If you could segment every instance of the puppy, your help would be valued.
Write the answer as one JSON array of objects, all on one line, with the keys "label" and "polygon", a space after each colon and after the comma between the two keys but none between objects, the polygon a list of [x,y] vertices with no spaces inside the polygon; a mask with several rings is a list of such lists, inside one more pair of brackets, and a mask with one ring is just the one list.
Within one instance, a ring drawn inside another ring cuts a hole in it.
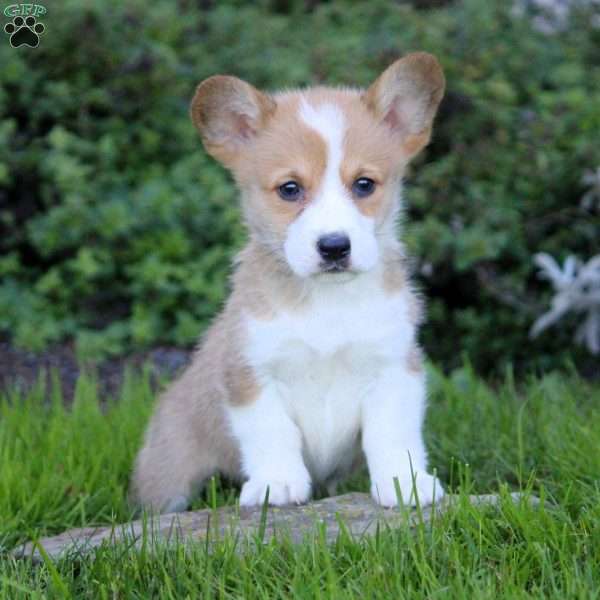
[{"label": "puppy", "polygon": [[332,490],[364,453],[370,474],[372,497],[386,508],[398,504],[397,487],[404,502],[428,504],[444,493],[439,482],[426,471],[427,459],[421,432],[426,402],[426,381],[415,333],[421,318],[420,303],[409,283],[403,248],[396,235],[402,177],[408,162],[429,142],[434,116],[444,91],[444,76],[436,58],[426,53],[412,53],[390,65],[367,90],[321,87],[267,94],[235,77],[216,75],[199,84],[191,105],[191,116],[208,152],[231,171],[239,188],[250,240],[236,259],[232,292],[223,310],[205,335],[189,367],[160,399],[136,463],[131,490],[141,505],[166,512],[184,510],[203,482],[216,472],[243,482],[239,504],[249,506],[263,503],[268,489],[268,502],[274,505],[307,502],[315,484]]}]

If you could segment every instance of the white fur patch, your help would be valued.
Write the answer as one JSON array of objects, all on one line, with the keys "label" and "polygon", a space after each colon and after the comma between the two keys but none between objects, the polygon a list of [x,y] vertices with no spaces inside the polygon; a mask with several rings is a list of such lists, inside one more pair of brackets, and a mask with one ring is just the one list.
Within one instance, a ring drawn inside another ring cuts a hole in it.
[{"label": "white fur patch", "polygon": [[279,505],[306,502],[310,496],[311,482],[309,474],[302,460],[302,440],[300,430],[289,418],[274,386],[267,384],[256,402],[249,405],[229,409],[229,417],[232,430],[239,442],[242,461],[242,470],[248,478],[242,489],[240,504],[244,506],[263,504],[268,487],[270,504]]},{"label": "white fur patch", "polygon": [[[260,382],[264,393],[252,407],[229,408],[233,430],[240,443],[245,471],[249,478],[247,494],[242,494],[244,501],[255,498],[270,480],[276,492],[275,504],[283,500],[297,502],[310,488],[306,478],[307,470],[314,482],[325,482],[348,470],[357,452],[360,432],[372,477],[373,495],[383,505],[395,504],[394,477],[398,478],[403,498],[408,502],[412,489],[410,458],[414,471],[418,473],[419,498],[422,503],[431,502],[434,479],[425,472],[426,458],[421,436],[421,425],[425,404],[424,377],[407,369],[407,355],[414,341],[415,330],[409,319],[409,291],[389,297],[378,284],[379,271],[363,274],[344,284],[314,286],[306,311],[299,313],[283,313],[270,322],[246,317],[248,340],[246,356]],[[438,497],[443,494],[438,482]]]},{"label": "white fur patch", "polygon": [[308,126],[316,131],[325,141],[327,148],[327,164],[320,186],[314,199],[302,214],[289,226],[284,247],[286,257],[293,271],[302,278],[318,273],[321,259],[317,250],[317,240],[324,235],[334,233],[344,233],[349,237],[351,245],[350,264],[351,269],[357,271],[366,271],[372,269],[378,261],[379,253],[374,230],[374,220],[361,214],[354,204],[349,192],[341,180],[340,170],[343,159],[343,149],[346,126],[344,115],[339,108],[331,104],[324,104],[315,108],[304,99],[300,104],[299,117]]}]

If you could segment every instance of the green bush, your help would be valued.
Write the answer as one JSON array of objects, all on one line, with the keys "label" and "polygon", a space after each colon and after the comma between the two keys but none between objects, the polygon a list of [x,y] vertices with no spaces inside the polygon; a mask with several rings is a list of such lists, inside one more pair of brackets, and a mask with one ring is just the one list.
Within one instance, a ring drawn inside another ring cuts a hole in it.
[{"label": "green bush", "polygon": [[528,20],[511,14],[510,3],[467,0],[430,11],[384,0],[365,2],[202,2],[158,0],[152,3],[65,0],[48,6],[45,31],[38,49],[0,45],[0,327],[19,345],[37,350],[54,341],[73,338],[83,356],[97,356],[160,343],[191,345],[224,301],[230,259],[244,239],[233,185],[228,175],[204,153],[188,117],[188,104],[197,81],[216,72],[235,74],[268,89],[322,82],[366,85],[399,54],[420,48],[437,54],[445,69],[449,86],[432,143],[407,181],[405,237],[417,262],[430,309],[423,340],[431,356],[451,368],[465,352],[479,369],[494,369],[511,360],[524,367],[548,367],[562,362],[572,343],[569,329],[529,341],[527,331],[551,291],[536,280],[531,255],[542,250],[558,257],[572,253],[587,257],[599,248],[600,214],[579,208],[582,172],[600,164],[600,30],[589,25],[589,14],[574,14],[571,26],[556,36],[533,31]]}]

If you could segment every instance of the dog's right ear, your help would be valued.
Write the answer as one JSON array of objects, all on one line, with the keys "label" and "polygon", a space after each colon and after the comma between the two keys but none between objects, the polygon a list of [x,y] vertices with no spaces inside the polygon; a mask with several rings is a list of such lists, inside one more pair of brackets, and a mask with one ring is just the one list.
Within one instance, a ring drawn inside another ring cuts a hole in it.
[{"label": "dog's right ear", "polygon": [[229,168],[234,165],[238,156],[248,147],[252,140],[263,127],[270,116],[275,111],[276,105],[274,100],[242,80],[231,76],[215,75],[200,83],[191,102],[190,112],[192,121],[199,131],[207,151]]}]

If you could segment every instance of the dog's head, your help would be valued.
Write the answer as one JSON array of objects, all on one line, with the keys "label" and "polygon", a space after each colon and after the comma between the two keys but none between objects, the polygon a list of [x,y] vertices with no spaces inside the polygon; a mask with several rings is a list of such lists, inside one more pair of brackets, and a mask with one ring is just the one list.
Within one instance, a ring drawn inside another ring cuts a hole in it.
[{"label": "dog's head", "polygon": [[237,78],[219,75],[208,78],[199,85],[191,105],[191,115],[208,151],[231,170],[243,193],[243,209],[252,236],[285,259],[292,271],[299,277],[332,276],[339,272],[356,273],[372,270],[377,264],[384,246],[394,234],[394,225],[399,205],[399,187],[405,166],[429,141],[434,117],[444,91],[444,76],[436,58],[426,53],[412,53],[395,62],[366,90],[317,87],[304,90],[266,94]]}]

